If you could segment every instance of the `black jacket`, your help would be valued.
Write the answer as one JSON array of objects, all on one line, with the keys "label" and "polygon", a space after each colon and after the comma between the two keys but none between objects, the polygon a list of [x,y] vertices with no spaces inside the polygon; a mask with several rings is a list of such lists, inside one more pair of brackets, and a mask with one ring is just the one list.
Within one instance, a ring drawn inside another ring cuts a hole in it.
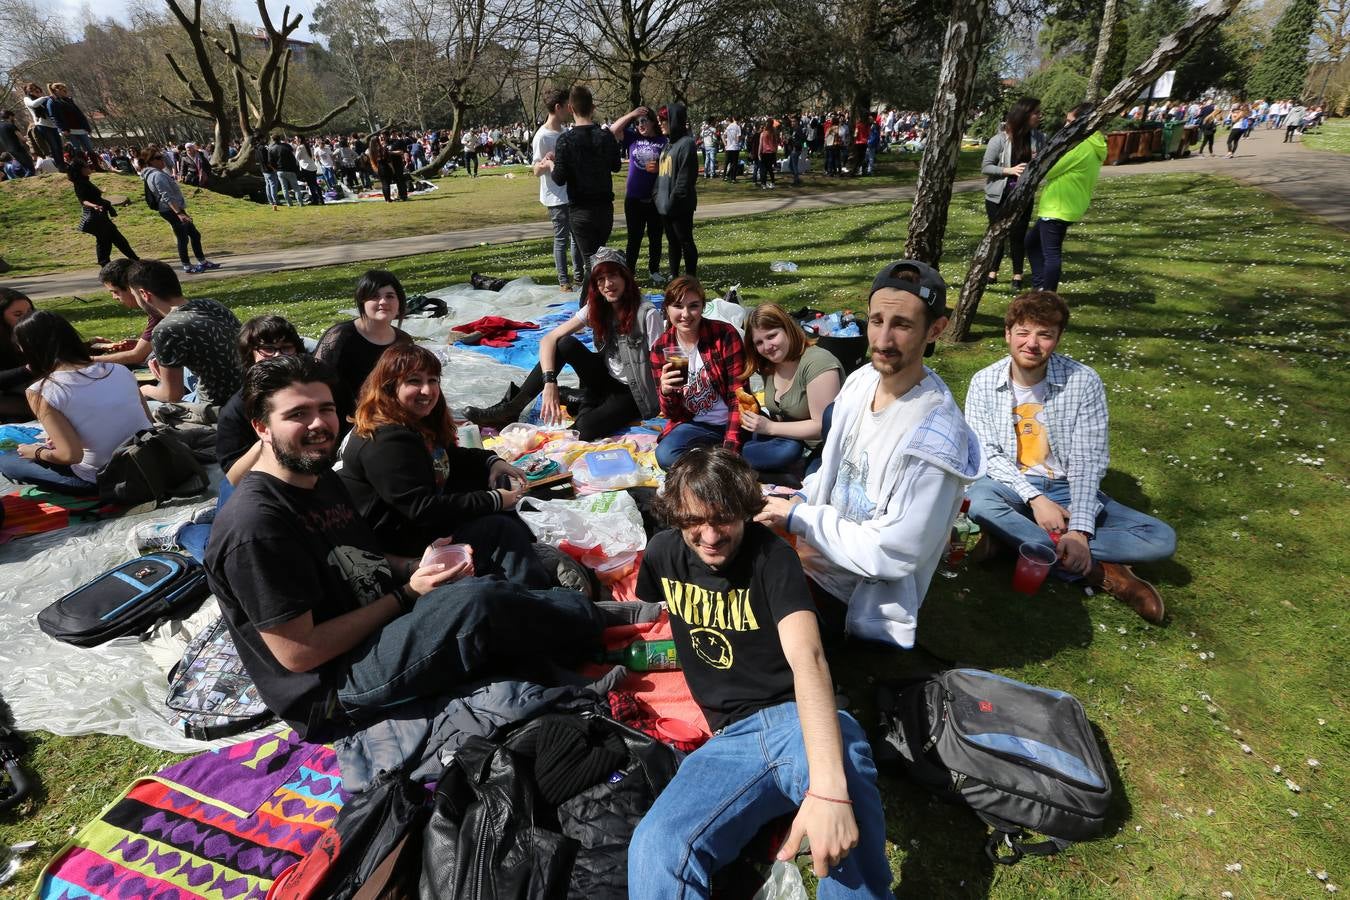
[{"label": "black jacket", "polygon": [[291,146],[283,142],[275,142],[268,147],[269,162],[278,171],[298,174],[300,170],[298,162]]},{"label": "black jacket", "polygon": [[607,900],[627,899],[627,846],[638,823],[677,770],[675,751],[647,736],[599,715],[590,717],[591,727],[619,733],[630,761],[616,781],[604,780],[554,808],[546,803],[535,784],[533,741],[544,719],[536,719],[499,744],[475,735],[462,745],[436,788],[434,811],[423,835],[423,868],[419,891],[421,898],[481,898],[485,900],[550,900],[561,897]]},{"label": "black jacket", "polygon": [[577,126],[563,133],[557,140],[552,178],[559,185],[567,187],[569,206],[590,206],[612,204],[614,199],[612,173],[620,171],[621,163],[619,146],[611,131],[595,124],[584,126]]},{"label": "black jacket", "polygon": [[691,212],[697,207],[698,155],[694,140],[688,129],[686,107],[681,103],[674,103],[669,106],[669,143],[662,151],[654,201],[660,215],[669,215],[672,211]]},{"label": "black jacket", "polygon": [[437,487],[432,454],[421,434],[406,426],[388,425],[377,428],[369,439],[352,432],[344,445],[339,472],[357,509],[374,532],[384,552],[419,557],[431,541],[452,534],[460,524],[500,510],[500,496],[488,486],[489,467],[500,457],[488,450],[448,447],[449,472],[442,485]]}]

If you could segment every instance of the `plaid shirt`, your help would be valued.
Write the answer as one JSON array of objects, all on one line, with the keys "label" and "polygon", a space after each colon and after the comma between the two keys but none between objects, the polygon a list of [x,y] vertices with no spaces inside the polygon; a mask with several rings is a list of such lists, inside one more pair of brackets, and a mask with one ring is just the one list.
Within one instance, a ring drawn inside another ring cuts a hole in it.
[{"label": "plaid shirt", "polygon": [[[699,325],[698,349],[708,377],[729,410],[724,443],[738,449],[742,440],[740,425],[740,411],[736,395],[744,377],[745,356],[742,341],[736,329],[728,323],[704,318]],[[653,378],[658,387],[661,414],[668,420],[662,432],[662,438],[677,425],[693,420],[693,414],[685,406],[683,393],[668,395],[659,391],[661,372],[665,363],[664,352],[666,348],[678,346],[674,328],[670,326],[652,347],[649,355]]]},{"label": "plaid shirt", "polygon": [[[1045,378],[1048,384],[1043,410],[1052,454],[1066,467],[1071,499],[1069,529],[1095,534],[1095,521],[1101,507],[1097,493],[1109,462],[1107,405],[1104,386],[1098,375],[1090,368],[1056,352],[1050,357]],[[1013,415],[1014,398],[1010,373],[1011,357],[1006,357],[975,374],[971,381],[965,403],[965,418],[980,439],[990,477],[1013,488],[1026,503],[1042,493],[1020,471],[1017,462],[1017,443]]]}]

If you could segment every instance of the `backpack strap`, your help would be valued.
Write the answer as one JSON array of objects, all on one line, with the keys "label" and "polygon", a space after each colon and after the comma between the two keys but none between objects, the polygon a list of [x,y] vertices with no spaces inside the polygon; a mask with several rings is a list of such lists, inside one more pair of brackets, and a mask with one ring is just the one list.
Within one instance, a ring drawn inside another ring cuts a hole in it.
[{"label": "backpack strap", "polygon": [[[1046,840],[1033,843],[1023,843],[1021,839],[1026,836],[1026,832],[1020,828],[1015,831],[1007,831],[995,830],[991,833],[985,846],[986,855],[993,862],[1000,865],[1009,866],[1016,864],[1025,856],[1051,856],[1068,847],[1073,842],[1057,838],[1050,837]],[[1012,852],[1003,855],[1001,851],[1004,845]]]}]

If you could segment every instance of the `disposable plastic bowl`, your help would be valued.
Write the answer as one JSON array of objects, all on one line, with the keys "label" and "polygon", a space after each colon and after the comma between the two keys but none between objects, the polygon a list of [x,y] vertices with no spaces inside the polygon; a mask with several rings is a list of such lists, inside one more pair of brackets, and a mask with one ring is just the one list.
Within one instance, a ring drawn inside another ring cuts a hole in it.
[{"label": "disposable plastic bowl", "polygon": [[449,544],[439,547],[428,547],[421,560],[421,566],[444,564],[448,569],[458,565],[469,559],[469,553],[466,544]]}]

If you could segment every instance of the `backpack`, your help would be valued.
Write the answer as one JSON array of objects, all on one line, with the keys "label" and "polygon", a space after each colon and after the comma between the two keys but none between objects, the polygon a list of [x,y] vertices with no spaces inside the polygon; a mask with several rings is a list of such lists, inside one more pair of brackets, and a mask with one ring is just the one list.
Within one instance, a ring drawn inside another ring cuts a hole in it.
[{"label": "backpack", "polygon": [[188,557],[172,552],[160,552],[146,555],[115,567],[63,596],[40,612],[37,621],[42,631],[57,640],[80,647],[93,647],[122,636],[144,634],[161,621],[186,617],[197,609],[210,592],[202,566]]},{"label": "backpack", "polygon": [[108,461],[98,472],[96,481],[100,500],[105,503],[114,503],[126,506],[136,506],[149,502],[160,503],[172,497],[185,497],[199,495],[208,488],[210,482],[205,470],[192,453],[176,436],[166,430],[146,429],[137,433],[116,449]]},{"label": "backpack", "polygon": [[261,699],[254,683],[244,667],[223,617],[219,617],[190,641],[182,658],[168,674],[169,687],[165,702],[188,738],[212,740],[245,732],[268,723],[275,717]]},{"label": "backpack", "polygon": [[156,212],[160,211],[158,196],[150,190],[148,183],[148,174],[142,174],[144,202],[151,211]]},{"label": "backpack", "polygon": [[[1093,838],[1101,832],[1113,789],[1094,734],[1080,703],[1068,693],[1029,685],[978,669],[953,669],[922,680],[880,690],[879,707],[884,733],[877,749],[878,762],[897,763],[910,776],[949,802],[968,805],[993,829],[985,853],[995,862],[1010,866],[1026,855],[1050,856],[1075,841]],[[1044,834],[1050,840],[1025,844],[1026,831]],[[1001,842],[1012,852],[1000,856]]]}]

